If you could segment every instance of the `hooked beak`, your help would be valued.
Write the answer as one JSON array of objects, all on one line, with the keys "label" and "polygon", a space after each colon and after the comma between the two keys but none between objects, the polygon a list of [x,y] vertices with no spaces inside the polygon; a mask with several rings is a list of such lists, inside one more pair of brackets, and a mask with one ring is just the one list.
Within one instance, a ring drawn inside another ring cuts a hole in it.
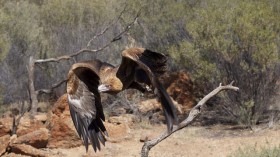
[{"label": "hooked beak", "polygon": [[98,91],[101,92],[105,92],[110,90],[110,88],[108,88],[108,86],[104,84],[100,84],[102,85],[98,86]]}]

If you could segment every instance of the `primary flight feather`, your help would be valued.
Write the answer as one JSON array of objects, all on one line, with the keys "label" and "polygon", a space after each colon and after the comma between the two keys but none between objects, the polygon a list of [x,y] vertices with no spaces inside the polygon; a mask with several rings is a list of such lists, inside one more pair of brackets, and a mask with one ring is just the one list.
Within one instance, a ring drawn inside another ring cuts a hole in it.
[{"label": "primary flight feather", "polygon": [[105,136],[108,136],[106,129],[103,123],[105,119],[101,102],[100,93],[116,94],[126,89],[131,88],[139,90],[143,92],[147,91],[146,85],[147,86],[151,87],[160,102],[161,102],[166,119],[168,132],[171,132],[173,124],[177,123],[177,118],[174,105],[166,91],[157,78],[157,77],[165,72],[167,68],[166,63],[167,60],[165,55],[142,48],[132,48],[122,51],[122,61],[120,65],[116,67],[108,63],[98,60],[86,61],[74,64],[71,68],[68,74],[67,88],[68,100],[70,108],[70,113],[74,124],[78,134],[82,139],[87,151],[89,143],[91,143],[94,150],[100,150],[100,142],[104,145],[106,140]]}]

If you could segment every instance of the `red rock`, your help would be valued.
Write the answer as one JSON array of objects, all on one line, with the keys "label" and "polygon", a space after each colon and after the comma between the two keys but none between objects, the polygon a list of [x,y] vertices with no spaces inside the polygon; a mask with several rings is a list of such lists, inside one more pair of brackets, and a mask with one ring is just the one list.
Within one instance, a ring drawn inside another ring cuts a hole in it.
[{"label": "red rock", "polygon": [[139,105],[139,111],[144,114],[152,110],[156,110],[161,108],[161,104],[155,99],[147,99],[149,100],[142,101]]},{"label": "red rock", "polygon": [[48,117],[47,116],[45,113],[38,113],[38,114],[34,116],[35,121],[41,121],[39,122],[45,123],[46,122]]},{"label": "red rock", "polygon": [[149,133],[142,133],[140,137],[140,142],[144,142],[149,141],[155,138],[157,136],[155,134]]},{"label": "red rock", "polygon": [[0,144],[1,142],[0,147],[0,156],[3,156],[1,155],[5,153],[7,148],[9,144],[10,139],[10,135],[5,135],[1,137],[0,138]]},{"label": "red rock", "polygon": [[[160,102],[159,102],[155,99],[147,99],[149,100],[142,101],[139,105],[139,111],[143,114],[148,113],[146,112],[157,110],[162,108],[162,106]],[[178,112],[178,113],[182,114],[183,110],[182,112],[182,106],[175,101],[171,98]]]},{"label": "red rock", "polygon": [[122,141],[131,137],[130,133],[130,129],[127,124],[114,124],[106,122],[104,124],[108,133],[109,137],[105,138],[109,141],[112,142],[118,142]]},{"label": "red rock", "polygon": [[124,115],[117,116],[113,116],[109,117],[108,121],[109,123],[118,124],[126,124],[130,125],[137,121],[136,117],[134,115],[130,114],[122,114]]},{"label": "red rock", "polygon": [[37,149],[29,145],[23,144],[12,144],[11,147],[11,151],[17,154],[25,155],[29,156],[40,157],[45,157],[49,156],[47,152],[39,149]]},{"label": "red rock", "polygon": [[35,119],[31,119],[29,114],[27,112],[20,120],[20,125],[19,123],[18,128],[16,133],[18,136],[22,136],[29,133],[37,130],[41,128],[46,128],[46,127],[42,121]]},{"label": "red rock", "polygon": [[49,123],[48,127],[50,131],[50,135],[47,147],[50,148],[67,148],[76,147],[82,145],[82,141],[78,136],[74,127],[70,114],[69,107],[67,99],[67,95],[66,94],[62,96],[58,99],[58,100],[54,105],[51,111],[49,114],[50,117],[48,123]]},{"label": "red rock", "polygon": [[13,153],[5,154],[1,157],[31,157],[29,156],[20,154],[16,154],[12,152]]},{"label": "red rock", "polygon": [[45,148],[48,142],[49,134],[49,133],[48,129],[44,128],[40,128],[40,129],[18,137],[13,143],[19,144],[23,144],[22,143],[30,145],[36,148]]},{"label": "red rock", "polygon": [[0,120],[0,137],[3,136],[7,135],[11,133],[11,128],[10,130],[12,122],[12,118],[5,118],[4,120],[4,118]]},{"label": "red rock", "polygon": [[52,113],[58,116],[62,116],[60,115],[66,112],[69,112],[69,107],[67,98],[67,94],[65,94],[61,96],[57,101],[52,108]]},{"label": "red rock", "polygon": [[188,74],[188,73],[181,71],[179,72],[175,72],[166,74],[161,77],[161,81],[167,89],[168,94],[177,102],[182,105],[182,109],[184,113],[185,112],[189,109],[195,105],[195,97],[196,99],[195,87]]},{"label": "red rock", "polygon": [[67,148],[76,147],[82,145],[82,141],[78,136],[75,130],[74,130],[67,124],[61,119],[57,117],[53,116],[52,121],[52,126],[50,132],[50,136],[47,147],[50,148]]}]

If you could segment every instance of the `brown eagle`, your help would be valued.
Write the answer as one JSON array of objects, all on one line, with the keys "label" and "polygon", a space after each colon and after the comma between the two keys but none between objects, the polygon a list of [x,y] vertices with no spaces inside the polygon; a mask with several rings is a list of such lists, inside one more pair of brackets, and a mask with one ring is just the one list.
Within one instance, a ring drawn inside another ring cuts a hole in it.
[{"label": "brown eagle", "polygon": [[146,85],[147,86],[151,87],[160,102],[161,102],[166,119],[168,131],[171,131],[173,124],[177,123],[177,118],[174,105],[166,91],[157,78],[157,77],[165,72],[167,68],[166,63],[167,59],[165,55],[142,48],[129,48],[122,52],[122,63],[117,67],[105,62],[96,59],[94,60],[73,64],[68,74],[67,89],[68,99],[71,116],[76,129],[79,135],[82,139],[87,151],[90,141],[94,150],[100,150],[100,142],[105,146],[105,135],[108,136],[106,129],[103,123],[105,119],[101,102],[100,93],[116,94],[126,89],[130,88],[137,89],[143,92],[147,91]]}]

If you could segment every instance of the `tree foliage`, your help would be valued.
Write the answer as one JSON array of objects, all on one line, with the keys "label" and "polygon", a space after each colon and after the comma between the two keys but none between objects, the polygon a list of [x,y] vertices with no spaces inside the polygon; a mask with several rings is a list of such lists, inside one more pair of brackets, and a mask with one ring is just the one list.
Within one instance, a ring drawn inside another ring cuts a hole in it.
[{"label": "tree foliage", "polygon": [[[26,66],[30,55],[34,56],[38,59],[58,56],[75,52],[87,46],[88,41],[97,33],[101,32],[108,24],[118,16],[124,7],[124,3],[120,2],[118,6],[116,1],[89,1],[83,0],[79,1],[73,0],[52,0],[48,1],[44,0],[35,1],[16,0],[14,1],[1,1],[0,14],[0,56],[1,64],[0,68],[1,74],[0,84],[2,85],[4,92],[4,103],[9,103],[19,99],[24,100],[28,100],[28,88],[27,71]],[[101,55],[92,54],[88,54],[76,57],[75,59],[68,62],[64,62],[60,65],[56,64],[41,65],[35,72],[36,77],[35,84],[36,88],[47,88],[52,84],[65,78],[70,65],[77,61],[92,58],[108,59],[114,63],[118,60],[115,59],[122,47],[112,47],[113,53],[106,49]],[[93,42],[92,47],[98,48],[105,44],[115,33],[122,29],[121,24],[117,23],[112,32],[107,32],[107,36],[100,38]],[[64,92],[63,86],[60,91],[60,93]]]},{"label": "tree foliage", "polygon": [[192,39],[183,41],[176,45],[172,46],[169,50],[170,53],[176,60],[190,71],[194,79],[203,84],[216,84],[220,82],[229,82],[232,80],[237,81],[237,85],[241,88],[240,94],[232,96],[228,95],[226,97],[235,102],[236,106],[226,106],[233,116],[239,119],[241,123],[251,124],[255,124],[268,106],[267,104],[276,90],[275,85],[279,76],[279,42],[280,18],[277,11],[273,9],[274,3],[267,3],[267,1],[227,1],[224,3],[219,3],[222,1],[217,0],[209,2],[204,2],[194,9],[192,18],[186,25],[186,29],[190,32]]}]

